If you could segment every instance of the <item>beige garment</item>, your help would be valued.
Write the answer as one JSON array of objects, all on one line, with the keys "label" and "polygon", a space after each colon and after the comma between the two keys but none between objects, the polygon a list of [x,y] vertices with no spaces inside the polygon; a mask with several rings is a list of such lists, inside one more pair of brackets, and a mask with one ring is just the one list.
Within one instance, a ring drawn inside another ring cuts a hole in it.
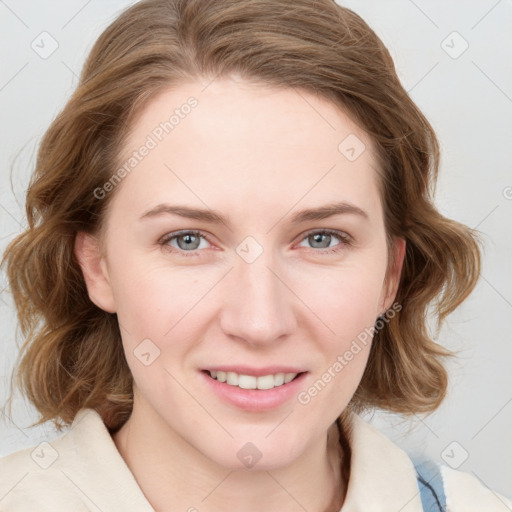
[{"label": "beige garment", "polygon": [[[31,448],[20,450],[0,459],[0,512],[154,512],[118,450],[98,413],[91,409],[82,409],[77,414],[69,430],[56,440]],[[354,426],[351,443],[351,473],[345,502],[340,512],[422,512],[422,507],[414,467],[408,455],[373,427],[357,416],[353,415]],[[488,489],[471,475],[444,466],[442,470],[449,512],[512,512],[512,502]]]}]

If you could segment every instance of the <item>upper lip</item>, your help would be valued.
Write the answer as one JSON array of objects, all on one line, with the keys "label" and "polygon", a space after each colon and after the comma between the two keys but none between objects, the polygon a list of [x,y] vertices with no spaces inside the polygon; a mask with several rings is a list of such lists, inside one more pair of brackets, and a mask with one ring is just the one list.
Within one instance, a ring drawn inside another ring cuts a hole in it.
[{"label": "upper lip", "polygon": [[308,371],[297,367],[278,365],[276,365],[258,368],[241,365],[216,365],[202,369],[209,371],[216,371],[233,372],[239,374],[254,376],[259,376],[272,375],[280,373],[302,373]]}]

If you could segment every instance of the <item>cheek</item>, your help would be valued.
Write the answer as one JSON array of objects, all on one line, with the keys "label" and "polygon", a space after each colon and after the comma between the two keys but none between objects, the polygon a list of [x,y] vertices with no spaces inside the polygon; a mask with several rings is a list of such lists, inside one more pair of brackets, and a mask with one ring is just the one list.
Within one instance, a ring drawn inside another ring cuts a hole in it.
[{"label": "cheek", "polygon": [[[208,293],[218,278],[212,271],[200,272],[197,268],[189,267],[172,268],[167,264],[151,262],[151,258],[142,257],[138,260],[133,257],[117,267],[112,280],[116,293],[117,314],[127,360],[136,380],[138,375],[146,380],[149,374],[140,365],[155,360],[155,364],[151,363],[153,370],[162,365],[169,369],[180,365],[186,358],[187,353],[201,340],[201,331],[211,317],[211,312],[206,309],[211,302],[204,298],[209,298]],[[154,370],[150,375],[156,378]]]},{"label": "cheek", "polygon": [[371,263],[362,259],[357,264],[347,265],[333,273],[333,268],[322,276],[313,274],[307,278],[303,275],[299,292],[304,301],[319,319],[309,325],[313,330],[310,335],[315,340],[317,348],[323,355],[315,369],[315,379],[306,386],[298,397],[298,402],[306,407],[308,411],[321,413],[336,404],[335,410],[339,413],[348,404],[359,384],[366,366],[371,346],[376,320],[380,312],[379,306],[385,272],[385,262],[374,261]]},{"label": "cheek", "polygon": [[[135,342],[147,337],[163,340],[166,335],[171,336],[170,331],[186,332],[188,325],[199,325],[199,319],[208,317],[208,313],[205,309],[221,303],[221,295],[235,293],[225,287],[227,283],[218,283],[226,269],[192,266],[172,267],[164,262],[153,263],[150,258],[142,256],[118,261],[114,266],[111,280],[115,295],[118,319],[126,331],[133,334]],[[363,260],[338,267],[307,264],[281,270],[285,281],[291,284],[295,299],[286,288],[282,292],[289,296],[290,306],[310,316],[308,328],[318,327],[318,335],[323,328],[320,339],[338,338],[338,347],[366,328],[372,326],[379,313],[378,308],[384,272],[384,265]]]},{"label": "cheek", "polygon": [[[197,296],[201,291],[197,275],[192,268],[174,268],[163,259],[157,258],[152,254],[139,253],[132,250],[125,259],[118,259],[113,265],[111,283],[114,290],[118,317],[125,320],[127,329],[139,330],[139,334],[147,334],[151,332],[160,337],[171,328],[174,322],[185,314],[197,300]],[[142,333],[143,329],[148,329],[148,333]]]},{"label": "cheek", "polygon": [[137,386],[145,396],[152,395],[156,389],[161,390],[171,399],[172,391],[169,387],[173,381],[168,372],[172,374],[185,358],[186,353],[192,345],[195,322],[190,320],[194,311],[193,306],[199,294],[188,288],[175,275],[166,277],[170,272],[163,269],[144,265],[139,274],[136,266],[130,266],[130,273],[117,273],[117,291],[116,302],[118,306],[117,314],[120,327],[126,360]]},{"label": "cheek", "polygon": [[337,268],[317,269],[308,273],[304,272],[295,278],[297,285],[294,291],[303,301],[318,319],[319,328],[337,340],[336,345],[340,348],[365,328],[373,326],[380,312],[379,307],[383,286],[385,271],[384,264],[375,263],[371,264],[361,260],[356,263]]},{"label": "cheek", "polygon": [[315,323],[314,331],[311,335],[316,341],[316,347],[322,354],[311,380],[301,391],[297,397],[298,402],[313,416],[317,415],[330,414],[333,420],[349,403],[359,384],[365,370],[370,351],[377,315],[376,311],[380,295],[378,280],[365,278],[360,274],[353,273],[336,283],[331,282],[322,294],[310,294],[307,299],[313,311],[318,312],[321,321]]}]

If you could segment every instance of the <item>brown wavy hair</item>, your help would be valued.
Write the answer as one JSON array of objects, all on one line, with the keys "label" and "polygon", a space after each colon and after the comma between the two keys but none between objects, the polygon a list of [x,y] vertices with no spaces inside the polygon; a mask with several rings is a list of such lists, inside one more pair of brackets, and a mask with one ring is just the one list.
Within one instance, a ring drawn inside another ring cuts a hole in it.
[{"label": "brown wavy hair", "polygon": [[328,0],[144,0],[125,11],[102,33],[88,56],[75,92],[44,135],[26,197],[28,228],[9,244],[3,258],[24,339],[11,380],[10,409],[14,382],[42,415],[36,425],[52,419],[58,428],[71,423],[78,409],[89,406],[99,412],[110,431],[118,430],[130,415],[133,403],[132,376],[125,359],[116,315],[102,310],[91,301],[73,248],[77,231],[100,234],[112,192],[99,201],[92,192],[109,180],[120,164],[121,149],[131,123],[148,101],[170,86],[203,78],[236,75],[256,83],[310,92],[339,106],[372,138],[378,153],[381,191],[389,244],[395,236],[406,239],[406,253],[396,300],[402,308],[375,334],[364,376],[349,406],[355,411],[376,407],[405,414],[433,412],[445,398],[448,377],[442,359],[452,353],[433,341],[427,329],[430,308],[439,325],[471,292],[479,276],[480,256],[477,234],[463,225],[441,215],[434,206],[433,195],[439,164],[439,145],[432,126],[401,85],[388,50],[367,23],[355,13]]}]

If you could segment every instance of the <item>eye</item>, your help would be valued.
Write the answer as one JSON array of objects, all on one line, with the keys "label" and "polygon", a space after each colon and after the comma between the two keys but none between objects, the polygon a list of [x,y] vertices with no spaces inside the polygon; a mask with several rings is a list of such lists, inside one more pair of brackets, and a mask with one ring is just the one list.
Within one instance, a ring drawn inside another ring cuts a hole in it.
[{"label": "eye", "polygon": [[[197,250],[206,248],[201,246],[201,242],[204,241],[209,243],[206,237],[201,232],[187,230],[189,231],[183,231],[166,234],[160,239],[158,243],[165,248],[182,254],[184,256],[195,256]],[[184,254],[188,252],[192,254]]]},{"label": "eye", "polygon": [[[311,244],[313,249],[323,249],[323,251],[316,251],[314,252],[334,253],[343,250],[346,246],[351,244],[351,237],[345,233],[332,230],[318,230],[314,231],[310,231],[302,240]],[[340,243],[331,245],[334,239],[338,239]]]},{"label": "eye", "polygon": [[[170,251],[186,257],[193,256],[198,256],[201,249],[208,248],[202,242],[209,244],[208,239],[200,231],[190,230],[185,230],[166,234],[158,242],[163,248]],[[352,240],[348,234],[333,230],[324,230],[309,231],[301,240],[306,241],[312,245],[312,249],[319,249],[315,252],[326,253],[334,253],[342,250],[347,246],[351,244]],[[332,245],[330,244],[337,239],[339,243]]]}]

